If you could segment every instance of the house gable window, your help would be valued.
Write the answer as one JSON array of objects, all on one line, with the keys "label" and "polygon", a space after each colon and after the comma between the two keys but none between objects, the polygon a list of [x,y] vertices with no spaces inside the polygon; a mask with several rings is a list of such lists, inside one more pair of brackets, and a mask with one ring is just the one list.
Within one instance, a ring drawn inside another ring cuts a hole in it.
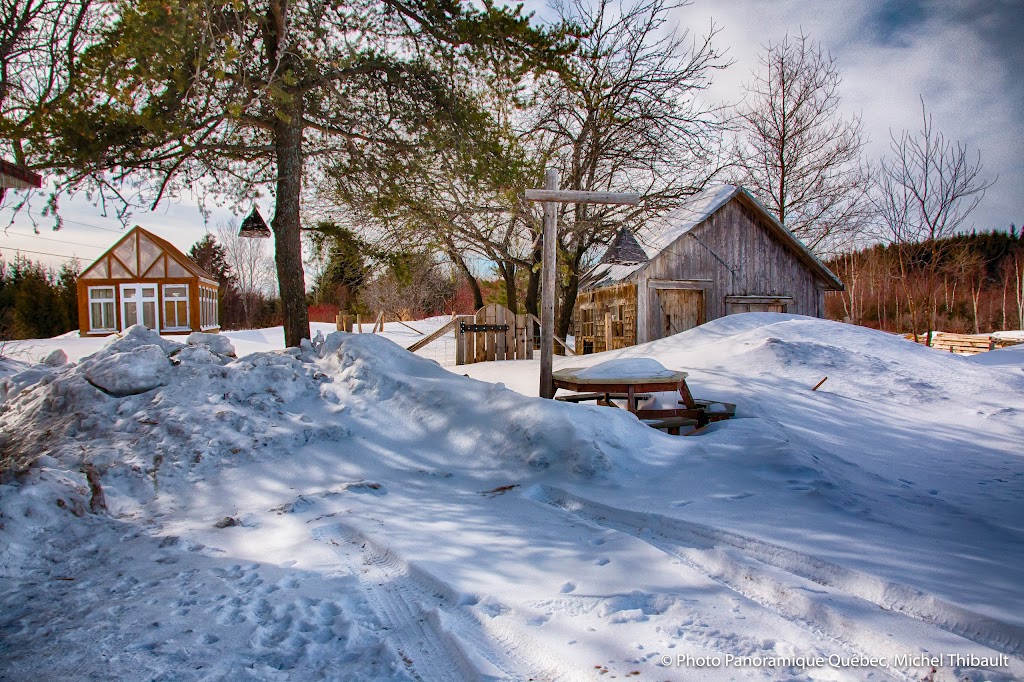
[{"label": "house gable window", "polygon": [[115,301],[115,290],[113,286],[88,287],[89,317],[90,331],[105,332],[116,332]]}]

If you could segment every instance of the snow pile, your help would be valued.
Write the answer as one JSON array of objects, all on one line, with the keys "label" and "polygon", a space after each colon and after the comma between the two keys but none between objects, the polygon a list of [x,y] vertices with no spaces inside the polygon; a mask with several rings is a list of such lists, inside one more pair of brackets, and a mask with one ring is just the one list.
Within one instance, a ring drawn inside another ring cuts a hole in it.
[{"label": "snow pile", "polygon": [[236,355],[234,347],[229,338],[221,334],[214,334],[198,332],[192,332],[187,338],[186,343],[190,346],[204,346],[209,350],[215,354],[233,357]]},{"label": "snow pile", "polygon": [[330,334],[319,352],[279,351],[256,353],[234,360],[225,355],[231,344],[212,344],[204,338],[186,346],[163,339],[142,327],[135,327],[76,364],[53,367],[37,364],[4,380],[0,387],[0,470],[24,470],[41,456],[51,457],[72,471],[88,461],[107,475],[108,469],[127,470],[153,479],[186,473],[211,457],[220,465],[279,453],[314,441],[347,439],[356,425],[370,433],[383,432],[417,450],[417,444],[429,443],[419,465],[439,467],[463,466],[488,471],[513,469],[542,470],[553,467],[589,477],[610,469],[614,460],[626,458],[631,443],[642,442],[648,431],[631,415],[530,400],[502,387],[459,377],[377,335]]},{"label": "snow pile", "polygon": [[164,384],[171,367],[170,361],[160,346],[154,344],[135,347],[127,352],[119,352],[108,355],[91,364],[85,373],[86,380],[95,387],[114,397],[123,397],[143,393]]},{"label": "snow pile", "polygon": [[286,351],[260,353],[229,362],[202,346],[187,346],[163,339],[142,327],[132,327],[123,338],[115,339],[77,364],[54,368],[40,364],[4,380],[0,393],[5,400],[0,407],[0,470],[22,471],[42,455],[54,458],[66,469],[77,470],[85,461],[96,465],[105,476],[108,469],[149,476],[156,486],[156,477],[186,472],[213,454],[220,465],[242,457],[259,457],[261,453],[297,447],[312,440],[344,438],[347,434],[345,427],[331,423],[314,424],[306,414],[311,404],[320,404],[319,386],[326,378],[311,364]]},{"label": "snow pile", "polygon": [[338,332],[328,336],[324,342],[322,370],[336,377],[336,383],[324,389],[341,404],[351,407],[355,420],[371,431],[382,433],[395,443],[405,443],[425,465],[483,472],[554,469],[584,476],[594,476],[609,471],[615,462],[633,458],[636,447],[643,447],[652,433],[631,414],[549,401],[529,400],[499,384],[490,384],[457,376],[433,362],[414,356],[395,344],[379,337]]}]

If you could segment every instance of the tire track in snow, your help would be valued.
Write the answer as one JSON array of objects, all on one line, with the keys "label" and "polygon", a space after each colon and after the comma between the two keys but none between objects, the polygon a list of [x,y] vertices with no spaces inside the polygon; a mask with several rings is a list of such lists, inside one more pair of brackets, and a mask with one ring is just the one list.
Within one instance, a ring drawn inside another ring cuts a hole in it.
[{"label": "tire track in snow", "polygon": [[[979,655],[994,656],[996,652],[1020,658],[1024,640],[1024,629],[975,613],[909,587],[866,575],[783,547],[731,532],[654,513],[625,510],[581,498],[556,487],[538,486],[524,493],[530,498],[606,528],[631,535],[685,562],[690,566],[783,617],[823,633],[853,652],[889,655],[906,654],[920,649],[913,643],[944,638],[954,646],[948,651],[962,651],[972,643],[980,647]],[[1024,661],[1010,659],[1014,676],[1024,678]],[[885,631],[865,626],[865,622],[883,623]]]},{"label": "tire track in snow", "polygon": [[337,552],[350,559],[353,553],[360,557],[363,566],[355,571],[363,585],[369,601],[394,640],[392,644],[412,675],[423,682],[479,680],[574,679],[575,674],[559,668],[555,658],[519,633],[484,622],[467,608],[477,602],[457,593],[448,585],[408,564],[388,549],[347,525],[334,524],[312,530],[314,538],[335,547]]}]

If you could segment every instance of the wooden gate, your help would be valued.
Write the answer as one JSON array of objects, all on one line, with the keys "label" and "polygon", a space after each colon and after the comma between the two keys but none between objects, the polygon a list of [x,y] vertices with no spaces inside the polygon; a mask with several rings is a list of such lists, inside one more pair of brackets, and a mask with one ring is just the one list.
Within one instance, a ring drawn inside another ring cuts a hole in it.
[{"label": "wooden gate", "polygon": [[502,305],[492,304],[482,308],[474,315],[458,316],[455,321],[456,353],[456,364],[461,365],[487,361],[525,359],[533,359],[533,326],[529,315],[523,314],[516,315]]},{"label": "wooden gate", "polygon": [[704,291],[696,289],[664,289],[658,291],[662,317],[661,333],[663,338],[691,329],[705,322],[705,310]]}]

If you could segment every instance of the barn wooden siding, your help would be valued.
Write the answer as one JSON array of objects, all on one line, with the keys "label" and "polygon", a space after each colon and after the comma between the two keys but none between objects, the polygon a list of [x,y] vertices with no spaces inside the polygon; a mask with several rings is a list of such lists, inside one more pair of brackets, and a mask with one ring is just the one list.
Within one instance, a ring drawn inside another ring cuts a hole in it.
[{"label": "barn wooden siding", "polygon": [[579,293],[575,307],[574,322],[575,350],[577,354],[599,352],[636,345],[637,298],[637,287],[633,282],[626,283]]},{"label": "barn wooden siding", "polygon": [[[603,320],[593,319],[591,335],[585,311],[588,304],[598,311],[602,301],[636,301],[635,319],[627,307],[623,326],[635,329],[626,345],[647,342],[734,312],[749,310],[769,310],[819,317],[824,316],[824,292],[827,285],[816,273],[809,257],[800,255],[778,235],[777,228],[759,215],[760,210],[741,192],[658,254],[623,283],[582,292],[577,302],[575,327],[577,348],[582,353],[584,343],[592,344],[593,352],[604,350]],[[632,285],[637,293],[629,293]],[[686,317],[687,324],[678,323]]]},{"label": "barn wooden siding", "polygon": [[704,289],[705,320],[717,319],[728,314],[726,296],[767,296],[790,297],[785,312],[820,317],[824,310],[823,289],[812,271],[744,201],[742,194],[735,197],[684,236],[657,255],[637,274],[640,290],[647,293],[638,300],[638,343],[661,338],[658,286],[663,281],[689,281],[693,288]]}]

